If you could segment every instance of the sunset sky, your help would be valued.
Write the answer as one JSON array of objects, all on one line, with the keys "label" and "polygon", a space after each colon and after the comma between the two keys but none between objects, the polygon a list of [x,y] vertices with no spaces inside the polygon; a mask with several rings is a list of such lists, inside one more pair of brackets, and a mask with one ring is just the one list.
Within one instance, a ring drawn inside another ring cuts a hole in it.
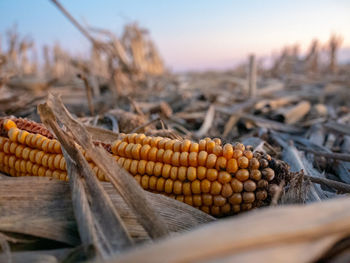
[{"label": "sunset sky", "polygon": [[[60,2],[83,24],[108,29],[120,35],[124,24],[135,21],[149,30],[168,67],[178,71],[186,70],[219,69],[232,67],[236,62],[246,58],[250,52],[262,56],[267,56],[279,50],[285,45],[300,44],[302,51],[306,49],[312,39],[317,38],[322,42],[326,42],[332,32],[342,35],[344,39],[343,47],[350,47],[350,0],[332,0],[284,1],[270,0],[264,1],[192,0],[126,0],[122,1],[62,0]],[[17,23],[19,32],[24,35],[30,35],[40,46],[44,44],[51,44],[57,41],[66,49],[84,55],[89,50],[90,44],[67,20],[49,0],[0,0],[0,34],[3,40],[7,29]]]}]

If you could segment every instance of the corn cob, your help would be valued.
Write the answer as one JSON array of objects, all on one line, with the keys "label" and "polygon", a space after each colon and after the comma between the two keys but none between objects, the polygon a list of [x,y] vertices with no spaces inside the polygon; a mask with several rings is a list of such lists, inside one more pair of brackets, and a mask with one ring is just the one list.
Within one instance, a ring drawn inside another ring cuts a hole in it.
[{"label": "corn cob", "polygon": [[[269,201],[278,181],[271,166],[271,157],[260,153],[253,153],[251,147],[246,147],[240,143],[222,145],[221,140],[206,138],[197,143],[189,140],[175,140],[159,137],[153,137],[135,133],[133,134],[121,134],[120,139],[105,147],[109,149],[120,166],[127,170],[144,189],[156,193],[160,193],[193,206],[213,215],[218,216],[244,211],[267,204]],[[49,138],[39,133],[32,133],[18,128],[15,121],[7,119],[0,124],[7,133],[7,137],[0,137],[0,170],[12,176],[47,176],[62,180],[68,180],[66,165],[59,142],[55,139]],[[93,164],[89,158],[85,155],[93,171],[100,180],[105,180],[104,174]],[[24,127],[29,127],[23,120],[19,122]]]},{"label": "corn cob", "polygon": [[[23,134],[24,136],[28,135],[26,132],[31,133],[29,134],[30,138],[34,140],[35,140],[39,138],[44,139],[53,139],[53,135],[51,133],[46,127],[39,123],[34,122],[26,119],[19,118],[1,119],[0,117],[0,136],[7,136],[8,134],[4,126],[4,122],[12,121],[15,125],[14,127],[18,128]],[[95,145],[100,145],[105,148],[108,152],[111,152],[110,145],[102,142],[94,142]],[[42,136],[37,137],[33,135],[40,135]],[[57,153],[61,153],[60,149]],[[59,146],[55,145],[57,146],[55,147],[61,147]],[[26,139],[29,141],[29,138]],[[32,146],[30,147],[34,147],[36,146]],[[45,148],[45,143],[44,146]]]},{"label": "corn cob", "polygon": [[[40,134],[48,138],[49,139],[53,139],[53,136],[49,130],[43,125],[39,123],[34,122],[26,119],[18,118],[12,118],[8,119],[0,119],[0,131],[6,131],[3,127],[3,125],[4,121],[9,120],[13,121],[18,129],[27,131],[31,133],[38,134]],[[0,132],[0,135],[4,135],[5,134],[1,134]]]}]

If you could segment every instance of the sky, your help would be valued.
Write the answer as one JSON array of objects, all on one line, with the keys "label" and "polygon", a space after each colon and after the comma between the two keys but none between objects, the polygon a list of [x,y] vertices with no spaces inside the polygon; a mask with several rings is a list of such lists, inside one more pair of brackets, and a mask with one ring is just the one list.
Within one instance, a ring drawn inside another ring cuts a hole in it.
[{"label": "sky", "polygon": [[[334,32],[344,37],[343,47],[350,49],[350,0],[344,0],[263,0],[240,1],[236,0],[104,0],[60,0],[61,4],[80,22],[85,25],[108,29],[120,36],[125,23],[136,22],[148,29],[167,66],[175,71],[217,69],[227,69],[234,66],[237,62],[245,59],[253,52],[259,56],[269,56],[276,53],[284,46],[298,43],[302,50],[306,50],[313,38],[317,38],[324,44]],[[0,35],[4,38],[7,30],[16,23],[20,34],[31,36],[39,46],[58,42],[66,49],[72,53],[83,55],[88,53],[90,45],[89,41],[71,24],[49,0],[0,0]]]}]

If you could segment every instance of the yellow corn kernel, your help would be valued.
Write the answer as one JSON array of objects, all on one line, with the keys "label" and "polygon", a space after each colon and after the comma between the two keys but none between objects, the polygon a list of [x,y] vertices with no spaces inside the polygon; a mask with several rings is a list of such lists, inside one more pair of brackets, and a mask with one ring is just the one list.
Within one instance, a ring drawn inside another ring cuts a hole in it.
[{"label": "yellow corn kernel", "polygon": [[165,151],[163,150],[165,149],[158,149],[156,156],[156,161],[158,162],[162,162],[163,160],[163,156]]},{"label": "yellow corn kernel", "polygon": [[191,153],[194,152],[198,153],[199,149],[199,144],[197,143],[192,142],[190,148],[190,150],[189,150]]},{"label": "yellow corn kernel", "polygon": [[21,130],[18,135],[17,138],[18,138],[18,142],[22,144],[26,143],[25,142],[26,137],[30,134],[26,131],[22,130]]},{"label": "yellow corn kernel", "polygon": [[191,187],[191,192],[194,194],[200,194],[201,192],[201,184],[199,180],[194,180],[193,182],[192,180]]},{"label": "yellow corn kernel", "polygon": [[8,136],[11,141],[16,142],[17,142],[18,135],[20,131],[17,127],[12,127],[8,132]]},{"label": "yellow corn kernel", "polygon": [[184,140],[181,144],[181,152],[188,152],[190,149],[191,145],[191,141],[189,140]]},{"label": "yellow corn kernel", "polygon": [[173,188],[173,180],[169,179],[168,178],[165,182],[164,189],[165,192],[170,194],[171,192],[172,194]]},{"label": "yellow corn kernel", "polygon": [[4,121],[4,127],[6,130],[7,131],[8,131],[12,128],[17,128],[17,126],[14,121],[13,121],[9,119],[8,119]]},{"label": "yellow corn kernel", "polygon": [[171,163],[173,166],[180,166],[180,154],[182,153],[178,152],[174,152],[172,156]]},{"label": "yellow corn kernel", "polygon": [[217,159],[217,156],[215,154],[211,153],[212,154],[209,154],[207,158],[206,165],[207,168],[211,168],[215,167]]},{"label": "yellow corn kernel", "polygon": [[165,151],[163,155],[163,162],[166,164],[171,164],[172,160],[172,157],[174,152],[172,150],[169,149],[165,150]]},{"label": "yellow corn kernel", "polygon": [[207,142],[206,146],[206,150],[208,153],[209,154],[213,153],[214,147],[215,149],[216,143],[213,141],[211,140]]},{"label": "yellow corn kernel", "polygon": [[180,195],[181,193],[182,195],[182,182],[178,180],[176,180],[175,182],[174,180],[173,188],[174,194]]},{"label": "yellow corn kernel", "polygon": [[156,189],[158,192],[164,192],[165,184],[165,179],[161,177],[159,179],[158,177]]},{"label": "yellow corn kernel", "polygon": [[198,165],[201,166],[206,166],[207,156],[208,158],[208,153],[205,151],[200,151],[198,155]]}]

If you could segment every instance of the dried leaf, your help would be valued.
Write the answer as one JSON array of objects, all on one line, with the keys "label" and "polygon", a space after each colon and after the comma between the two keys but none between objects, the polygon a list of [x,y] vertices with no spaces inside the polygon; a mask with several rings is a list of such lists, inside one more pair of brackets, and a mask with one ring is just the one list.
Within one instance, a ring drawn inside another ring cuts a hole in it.
[{"label": "dried leaf", "polygon": [[125,201],[133,210],[139,221],[152,238],[155,238],[168,235],[168,231],[165,224],[155,212],[149,203],[145,195],[145,192],[129,174],[115,162],[115,161],[103,148],[94,146],[91,137],[80,123],[72,118],[62,103],[60,99],[50,94],[48,100],[48,105],[51,106],[56,116],[62,124],[64,124],[67,129],[70,130],[74,138],[81,146],[94,162],[101,170],[118,191]]},{"label": "dried leaf", "polygon": [[65,150],[64,153],[66,159],[72,194],[73,204],[75,215],[77,219],[78,227],[81,238],[84,245],[88,245],[93,244],[99,254],[104,258],[108,257],[124,249],[132,244],[131,239],[123,222],[114,207],[110,199],[106,193],[82,154],[77,148],[73,139],[60,129],[50,108],[46,105],[39,105],[38,108],[42,121],[56,136]]},{"label": "dried leaf", "polygon": [[[73,246],[81,244],[73,211],[71,195],[69,183],[44,177],[16,177],[0,176],[0,231],[21,233],[57,241]],[[183,203],[157,194],[146,192],[147,198],[154,209],[163,219],[168,228],[172,233],[188,231],[202,224],[214,221],[215,219],[199,210]],[[146,232],[138,222],[132,211],[110,183],[104,182],[102,184],[106,192],[109,196],[125,224],[130,234],[135,242],[142,242],[150,239]]]},{"label": "dried leaf", "polygon": [[104,262],[112,263],[123,262],[230,262],[237,260],[241,262],[274,262],[281,258],[283,262],[310,262],[316,260],[330,248],[337,241],[350,234],[350,198],[344,198],[303,206],[289,206],[261,209],[204,226],[196,230],[171,238],[157,242],[152,245],[141,246],[126,252],[118,257]]}]

